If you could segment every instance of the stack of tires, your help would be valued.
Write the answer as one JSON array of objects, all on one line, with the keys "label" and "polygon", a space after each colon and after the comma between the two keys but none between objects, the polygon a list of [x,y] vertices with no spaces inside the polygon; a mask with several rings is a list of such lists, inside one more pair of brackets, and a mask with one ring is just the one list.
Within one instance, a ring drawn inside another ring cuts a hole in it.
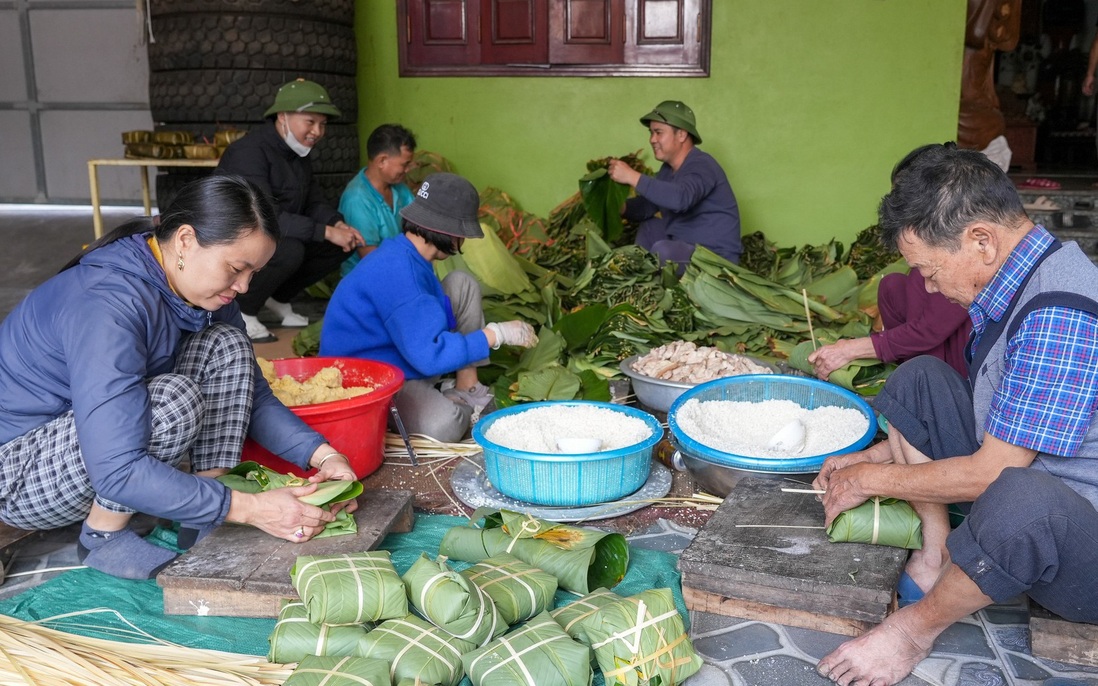
[{"label": "stack of tires", "polygon": [[[344,187],[359,166],[355,72],[354,0],[150,0],[149,101],[156,130],[184,130],[194,134],[197,142],[214,142],[214,134],[221,130],[247,130],[265,123],[263,115],[281,85],[298,77],[314,81],[324,86],[344,115],[328,124],[326,136],[309,155],[315,175],[332,205],[336,204]],[[183,184],[210,173],[213,169],[162,167],[156,179],[157,203],[162,211]]]}]

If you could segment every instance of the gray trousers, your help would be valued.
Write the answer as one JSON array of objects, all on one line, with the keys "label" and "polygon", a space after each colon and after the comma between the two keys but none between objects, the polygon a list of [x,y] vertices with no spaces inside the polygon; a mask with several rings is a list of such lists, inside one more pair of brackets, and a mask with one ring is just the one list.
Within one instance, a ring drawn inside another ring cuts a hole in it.
[{"label": "gray trousers", "polygon": [[[440,377],[407,380],[393,399],[407,432],[422,434],[444,442],[454,442],[462,440],[470,428],[472,409],[462,403],[456,403],[445,397],[437,387]],[[467,334],[483,328],[485,323],[481,302],[481,293],[479,285],[469,273],[454,270],[442,280],[442,289],[451,302],[457,324],[456,331]],[[479,367],[487,363],[486,359],[473,363]]]},{"label": "gray trousers", "polygon": [[[157,376],[148,381],[152,425],[148,456],[177,468],[188,454],[193,471],[236,466],[239,462],[242,444],[250,421],[254,378],[253,348],[243,331],[221,323],[184,338],[173,373]],[[0,447],[0,520],[11,526],[31,530],[58,528],[85,519],[93,502],[109,511],[132,514],[135,510],[97,496],[90,481],[79,445],[74,414],[70,411]]]},{"label": "gray trousers", "polygon": [[[963,570],[987,596],[1000,603],[1023,592],[1049,610],[1069,620],[1098,623],[1098,583],[1093,582],[1098,563],[1098,509],[1057,477],[1035,468],[1008,468],[972,503],[969,515],[948,537],[947,546],[953,563]],[[978,446],[969,384],[946,363],[934,357],[922,356],[905,362],[892,374],[873,405],[914,447],[934,460],[974,453]]]}]

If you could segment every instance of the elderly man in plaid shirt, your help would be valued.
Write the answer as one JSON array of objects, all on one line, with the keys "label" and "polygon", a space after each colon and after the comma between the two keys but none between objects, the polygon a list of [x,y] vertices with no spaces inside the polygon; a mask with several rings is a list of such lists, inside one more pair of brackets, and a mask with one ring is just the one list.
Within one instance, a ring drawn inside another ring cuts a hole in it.
[{"label": "elderly man in plaid shirt", "polygon": [[[897,684],[930,652],[935,638],[950,624],[983,607],[1023,593],[1069,621],[1098,622],[1098,455],[1098,270],[1075,243],[1062,243],[1027,218],[1012,181],[982,154],[948,145],[930,146],[904,161],[879,209],[882,234],[926,280],[926,288],[968,308],[974,327],[967,351],[968,380],[937,358],[919,357],[900,365],[874,403],[890,424],[889,439],[859,453],[829,458],[818,476],[827,521],[876,495],[908,499],[923,520],[924,548],[912,554],[898,587],[901,609],[866,634],[843,645],[819,662],[818,673],[843,686]],[[963,523],[951,532],[946,507],[957,502],[967,514]]]}]

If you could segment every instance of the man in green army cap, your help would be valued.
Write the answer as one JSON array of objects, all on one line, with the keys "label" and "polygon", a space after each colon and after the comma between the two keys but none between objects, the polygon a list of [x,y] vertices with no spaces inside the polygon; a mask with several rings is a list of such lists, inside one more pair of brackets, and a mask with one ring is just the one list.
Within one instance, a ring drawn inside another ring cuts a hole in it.
[{"label": "man in green army cap", "polygon": [[281,239],[271,260],[252,279],[248,291],[237,296],[249,337],[256,342],[268,342],[276,339],[258,318],[261,308],[267,307],[283,327],[305,326],[309,320],[292,310],[290,301],[305,288],[337,269],[350,251],[364,244],[361,234],[345,222],[343,216],[327,201],[313,175],[308,155],[324,135],[329,117],[339,117],[341,113],[320,84],[301,78],[283,85],[265,114],[269,124],[257,128],[228,147],[220,160],[216,174],[243,176],[270,194],[278,209]]},{"label": "man in green army cap", "polygon": [[668,100],[661,103],[639,120],[650,132],[649,140],[655,159],[663,163],[654,177],[641,174],[620,160],[611,160],[608,170],[612,180],[634,187],[637,196],[626,201],[622,214],[626,219],[642,222],[637,234],[636,243],[658,256],[662,262],[676,262],[681,275],[697,244],[701,245],[737,264],[742,250],[738,204],[726,175],[714,158],[697,147],[701,142],[693,111],[682,102]]}]

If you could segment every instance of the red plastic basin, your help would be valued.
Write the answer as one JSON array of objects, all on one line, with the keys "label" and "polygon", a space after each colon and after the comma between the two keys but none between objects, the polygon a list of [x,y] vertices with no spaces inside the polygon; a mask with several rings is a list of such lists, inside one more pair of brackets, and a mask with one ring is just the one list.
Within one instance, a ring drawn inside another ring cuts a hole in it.
[{"label": "red plastic basin", "polygon": [[[363,359],[332,357],[309,357],[272,360],[275,371],[279,377],[288,375],[298,381],[306,381],[325,367],[336,367],[342,372],[343,387],[360,386],[374,386],[372,393],[336,401],[298,406],[288,408],[308,425],[325,437],[334,448],[347,456],[357,477],[362,478],[376,471],[383,464],[384,440],[391,399],[402,386],[404,378],[401,369],[387,363]],[[295,465],[276,456],[248,437],[243,447],[241,461],[253,460],[279,472],[300,475],[310,474],[313,470],[304,471]]]}]

